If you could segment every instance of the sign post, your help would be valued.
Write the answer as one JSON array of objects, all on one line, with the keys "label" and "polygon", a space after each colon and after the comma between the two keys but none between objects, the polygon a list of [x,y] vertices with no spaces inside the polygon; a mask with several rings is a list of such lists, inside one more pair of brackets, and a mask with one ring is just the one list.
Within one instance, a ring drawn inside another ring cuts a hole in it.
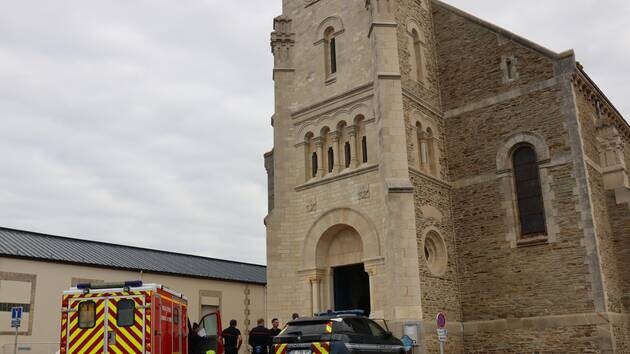
[{"label": "sign post", "polygon": [[18,344],[18,331],[21,324],[22,315],[23,311],[23,307],[13,307],[11,310],[11,327],[15,328],[14,350],[14,354],[17,354]]},{"label": "sign post", "polygon": [[446,317],[444,313],[440,312],[436,315],[437,331],[440,349],[440,354],[444,354],[444,346],[447,339],[448,332],[446,328]]}]

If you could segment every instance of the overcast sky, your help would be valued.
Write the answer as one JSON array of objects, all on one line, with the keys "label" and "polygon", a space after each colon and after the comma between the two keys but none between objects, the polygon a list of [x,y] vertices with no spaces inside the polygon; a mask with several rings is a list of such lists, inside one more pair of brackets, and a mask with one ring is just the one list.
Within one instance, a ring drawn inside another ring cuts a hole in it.
[{"label": "overcast sky", "polygon": [[[272,131],[269,123],[273,108],[272,59],[268,43],[273,17],[281,13],[281,0],[181,0],[177,1],[151,0],[0,0],[0,226],[264,264],[265,260],[266,176],[261,155],[272,146]],[[532,0],[450,0],[452,4],[557,51],[573,48],[586,69],[626,117],[630,116],[629,84],[630,74],[630,2],[623,0],[591,1],[561,0],[552,1]]]}]

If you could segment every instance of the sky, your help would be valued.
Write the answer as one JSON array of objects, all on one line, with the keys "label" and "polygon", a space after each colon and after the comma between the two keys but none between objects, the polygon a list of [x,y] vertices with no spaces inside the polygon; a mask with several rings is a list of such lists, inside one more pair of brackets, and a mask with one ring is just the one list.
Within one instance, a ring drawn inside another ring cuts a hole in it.
[{"label": "sky", "polygon": [[[0,0],[0,226],[60,235],[263,264],[265,260],[266,175],[262,155],[272,147],[273,82],[269,37],[273,18],[281,13],[280,0],[250,0],[230,1],[208,0],[57,0]],[[626,118],[630,116],[630,67],[630,2],[623,0],[592,1],[576,0],[481,1],[453,0],[449,3],[558,52],[573,48],[584,67]]]}]

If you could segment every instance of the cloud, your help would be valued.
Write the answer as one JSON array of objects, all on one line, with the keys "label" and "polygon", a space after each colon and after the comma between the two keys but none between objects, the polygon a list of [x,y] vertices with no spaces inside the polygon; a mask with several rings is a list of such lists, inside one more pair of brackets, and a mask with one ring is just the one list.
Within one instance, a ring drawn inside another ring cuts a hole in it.
[{"label": "cloud", "polygon": [[[151,0],[66,0],[54,1],[22,0],[0,2],[0,111],[2,115],[0,135],[0,225],[43,232],[260,263],[265,263],[266,176],[261,155],[272,147],[272,130],[269,124],[273,109],[272,58],[268,42],[273,17],[281,13],[281,1]],[[623,114],[630,114],[627,85],[622,81],[629,76],[630,53],[623,44],[630,43],[629,4],[620,0],[611,0],[604,6],[587,1],[475,1],[454,0],[450,3],[555,50],[576,49],[578,58]]]}]

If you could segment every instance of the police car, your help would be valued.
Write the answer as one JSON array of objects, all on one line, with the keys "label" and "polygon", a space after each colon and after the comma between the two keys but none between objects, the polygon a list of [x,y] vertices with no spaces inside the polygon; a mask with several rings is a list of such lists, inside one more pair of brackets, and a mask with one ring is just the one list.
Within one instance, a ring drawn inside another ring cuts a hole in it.
[{"label": "police car", "polygon": [[405,353],[402,342],[373,320],[363,316],[363,311],[342,311],[321,313],[313,317],[299,318],[288,323],[286,328],[274,339],[274,354],[346,354]]}]

